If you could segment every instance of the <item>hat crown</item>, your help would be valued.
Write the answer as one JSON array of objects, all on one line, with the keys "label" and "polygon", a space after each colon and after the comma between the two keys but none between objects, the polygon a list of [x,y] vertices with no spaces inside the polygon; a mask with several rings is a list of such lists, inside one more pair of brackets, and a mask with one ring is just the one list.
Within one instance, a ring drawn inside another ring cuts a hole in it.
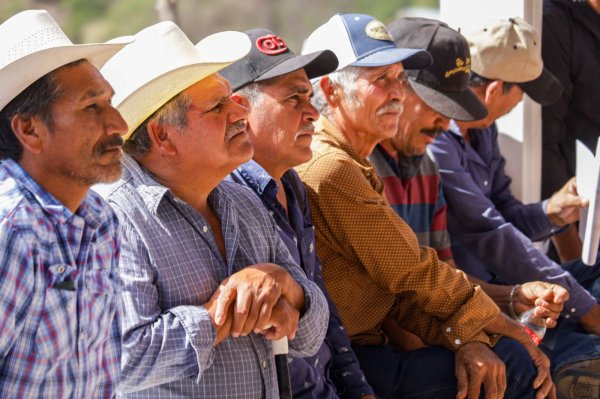
[{"label": "hat crown", "polygon": [[0,62],[0,69],[29,54],[45,49],[59,46],[72,45],[72,43],[57,23],[47,11],[43,10],[28,10],[19,13],[13,16],[0,25]]},{"label": "hat crown", "polygon": [[474,72],[483,77],[490,79],[499,79],[507,82],[518,83],[531,81],[539,77],[543,70],[543,61],[541,55],[541,41],[539,35],[532,26],[519,17],[492,21],[479,30],[467,36],[472,56],[472,68]]},{"label": "hat crown", "polygon": [[432,54],[433,62],[428,68],[416,71],[407,71],[406,73],[417,81],[435,89],[450,91],[462,91],[467,89],[469,76],[471,69],[471,58],[468,43],[462,35],[441,21],[424,18],[401,18],[390,24],[389,28],[398,46],[421,48]]}]

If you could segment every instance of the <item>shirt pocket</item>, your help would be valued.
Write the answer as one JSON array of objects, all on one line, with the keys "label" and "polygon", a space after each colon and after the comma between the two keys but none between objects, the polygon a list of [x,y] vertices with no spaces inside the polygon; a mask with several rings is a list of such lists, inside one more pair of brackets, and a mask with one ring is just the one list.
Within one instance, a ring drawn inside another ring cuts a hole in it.
[{"label": "shirt pocket", "polygon": [[52,361],[65,359],[71,357],[73,354],[77,339],[77,319],[76,315],[77,303],[77,291],[58,289],[51,287],[45,288],[44,305],[40,314],[40,318],[35,340],[38,356]]},{"label": "shirt pocket", "polygon": [[88,340],[88,345],[93,349],[103,346],[106,341],[110,338],[110,334],[114,327],[115,319],[117,312],[117,298],[119,282],[119,277],[114,275],[110,270],[102,269],[88,270],[83,274],[84,278],[83,284],[85,293],[84,300],[86,311],[85,315],[87,319],[83,331]]}]

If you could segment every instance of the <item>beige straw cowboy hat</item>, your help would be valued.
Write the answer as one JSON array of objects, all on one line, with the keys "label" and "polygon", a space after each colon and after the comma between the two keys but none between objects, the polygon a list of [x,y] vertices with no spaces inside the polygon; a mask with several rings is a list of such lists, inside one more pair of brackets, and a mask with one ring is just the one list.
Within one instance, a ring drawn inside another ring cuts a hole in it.
[{"label": "beige straw cowboy hat", "polygon": [[81,44],[77,45],[72,43],[57,23],[47,11],[41,10],[27,10],[13,16],[0,25],[0,110],[29,86],[44,75],[68,63],[82,59],[86,59],[94,65],[99,68],[126,44],[125,38],[119,41],[110,43]]},{"label": "beige straw cowboy hat", "polygon": [[114,104],[128,124],[129,129],[125,139],[152,114],[177,94],[203,79],[217,72],[246,55],[250,48],[250,42],[247,36],[241,32],[227,31],[208,36],[195,46],[174,22],[166,21],[150,26],[136,34],[134,42],[124,48],[106,63],[101,72],[115,89]]}]

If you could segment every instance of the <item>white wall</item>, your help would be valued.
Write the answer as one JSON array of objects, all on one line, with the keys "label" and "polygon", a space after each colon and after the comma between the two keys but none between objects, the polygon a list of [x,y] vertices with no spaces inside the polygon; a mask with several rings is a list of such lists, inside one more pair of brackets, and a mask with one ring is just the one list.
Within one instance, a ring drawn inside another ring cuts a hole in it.
[{"label": "white wall", "polygon": [[[539,201],[541,189],[540,185],[541,177],[541,107],[525,96],[523,102],[519,105],[508,115],[498,120],[498,126],[501,133],[500,146],[503,154],[507,161],[507,172],[513,179],[511,190],[516,197],[527,203]],[[520,16],[534,26],[541,33],[542,9],[542,0],[440,0],[440,19],[452,27],[467,33],[479,28],[488,20]]]}]

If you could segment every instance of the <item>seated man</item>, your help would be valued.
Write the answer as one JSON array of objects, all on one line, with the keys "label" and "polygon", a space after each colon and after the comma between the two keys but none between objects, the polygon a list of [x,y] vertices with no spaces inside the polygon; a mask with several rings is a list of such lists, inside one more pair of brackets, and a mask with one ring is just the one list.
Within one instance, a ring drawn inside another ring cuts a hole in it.
[{"label": "seated man", "polygon": [[[469,121],[480,119],[488,115],[485,107],[469,89],[470,56],[468,43],[463,36],[442,22],[423,18],[401,18],[387,25],[398,46],[404,47],[423,48],[432,54],[434,61],[432,65],[419,71],[406,71],[407,81],[402,83],[405,94],[403,102],[404,111],[400,118],[398,132],[394,137],[383,140],[368,158],[384,181],[386,198],[396,213],[406,221],[417,236],[420,245],[433,247],[441,260],[454,267],[446,218],[446,204],[442,194],[439,167],[426,147],[449,126],[450,119]],[[562,286],[545,282],[526,282],[515,289],[506,285],[490,284],[470,276],[470,280],[480,285],[505,313],[511,314],[510,305],[517,314],[534,307],[536,302],[541,305],[535,311],[538,316],[545,318],[546,327],[554,327],[569,293]],[[463,63],[457,68],[457,60]]]},{"label": "seated man", "polygon": [[295,263],[277,234],[273,221],[256,196],[240,185],[222,181],[236,166],[251,159],[252,149],[246,129],[247,110],[230,100],[230,84],[215,72],[246,54],[250,46],[247,36],[237,32],[225,32],[210,36],[195,47],[172,22],[164,22],[141,31],[134,42],[111,59],[102,70],[116,90],[115,102],[130,126],[125,148],[123,179],[103,190],[119,216],[124,241],[120,273],[124,282],[122,379],[119,388],[124,397],[215,398],[279,398],[270,340],[286,336],[290,339],[290,351],[295,356],[311,356],[317,351],[325,334],[328,314],[325,297]]},{"label": "seated man", "polygon": [[[497,140],[498,132],[494,121],[511,110],[521,100],[524,91],[534,100],[543,104],[550,103],[560,95],[560,84],[543,66],[539,49],[540,39],[533,27],[518,18],[492,22],[468,38],[471,49],[473,73],[469,81],[473,91],[488,108],[488,117],[480,121],[454,123],[431,147],[440,166],[444,194],[448,204],[448,228],[452,237],[453,253],[457,263],[469,273],[485,281],[518,284],[535,279],[562,284],[569,292],[570,298],[563,313],[566,320],[556,331],[556,345],[553,349],[552,360],[559,394],[566,398],[578,397],[576,391],[591,390],[597,398],[600,391],[600,307],[597,301],[600,296],[600,266],[588,267],[577,261],[561,266],[553,262],[534,246],[532,241],[544,239],[559,231],[562,226],[574,222],[584,201],[577,196],[572,182],[544,202],[525,205],[514,198],[509,189],[510,179],[504,172],[505,162],[500,153]],[[586,288],[592,289],[595,283],[595,292],[589,292]]]},{"label": "seated man", "polygon": [[15,15],[0,25],[0,197],[0,398],[113,398],[116,392],[121,352],[120,327],[118,312],[118,264],[120,244],[116,214],[100,197],[89,189],[93,183],[114,181],[121,175],[122,137],[127,129],[126,123],[110,102],[114,91],[97,69],[111,56],[122,48],[123,44],[97,44],[73,45],[55,21],[46,11],[28,10]]},{"label": "seated man", "polygon": [[[271,213],[278,227],[278,232],[295,260],[328,297],[322,278],[321,264],[314,250],[314,232],[307,203],[306,192],[293,167],[309,160],[312,155],[310,147],[314,127],[313,123],[320,116],[310,102],[312,87],[309,80],[334,71],[338,64],[337,59],[331,51],[327,50],[312,54],[295,56],[282,39],[266,29],[254,29],[247,32],[253,45],[248,55],[220,73],[231,82],[234,92],[232,99],[249,109],[248,128],[254,151],[253,160],[241,165],[230,175],[230,179],[251,188],[261,199],[263,204]],[[310,358],[294,358],[290,364],[294,398],[343,398],[374,398],[372,389],[366,381],[354,354],[346,331],[333,303],[328,299],[330,315],[326,338],[317,354]],[[277,43],[277,52],[266,50],[265,40]]]},{"label": "seated man", "polygon": [[[529,398],[535,395],[534,388],[539,388],[537,397],[553,396],[553,385],[548,372],[549,362],[518,325],[502,315],[497,307],[481,289],[470,284],[463,274],[438,260],[435,250],[419,246],[414,234],[402,219],[395,214],[383,197],[383,184],[366,158],[378,142],[396,134],[402,109],[404,68],[417,69],[431,64],[430,54],[422,50],[397,48],[384,25],[370,16],[359,14],[337,14],[311,34],[305,42],[303,52],[332,49],[340,62],[339,71],[323,77],[314,85],[316,101],[322,113],[312,145],[313,158],[296,169],[306,186],[316,231],[318,256],[322,259],[324,280],[346,326],[360,364],[376,394],[386,398],[415,397],[456,398],[479,397],[481,384],[489,397]],[[388,337],[380,330],[385,319],[391,319],[432,346],[410,352],[396,350],[387,345]],[[525,348],[514,341],[495,334],[505,334],[518,338],[529,351],[537,366],[538,376]]]}]

